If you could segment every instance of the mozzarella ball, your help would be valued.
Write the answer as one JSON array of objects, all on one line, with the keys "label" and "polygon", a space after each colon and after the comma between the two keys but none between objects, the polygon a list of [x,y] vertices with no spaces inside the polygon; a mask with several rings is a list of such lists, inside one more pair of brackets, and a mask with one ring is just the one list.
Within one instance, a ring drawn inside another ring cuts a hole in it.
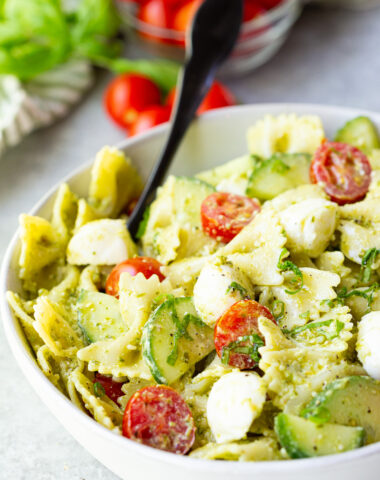
[{"label": "mozzarella ball", "polygon": [[363,316],[358,326],[358,339],[356,348],[358,353],[358,357],[364,368],[369,375],[376,380],[380,380],[380,312],[376,311]]}]

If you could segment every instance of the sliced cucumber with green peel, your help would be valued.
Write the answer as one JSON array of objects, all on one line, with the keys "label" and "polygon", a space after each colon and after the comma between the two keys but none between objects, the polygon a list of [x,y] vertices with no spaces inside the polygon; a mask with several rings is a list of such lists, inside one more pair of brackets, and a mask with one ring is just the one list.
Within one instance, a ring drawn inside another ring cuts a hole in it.
[{"label": "sliced cucumber with green peel", "polygon": [[292,415],[281,413],[275,418],[275,431],[282,446],[287,452],[290,457],[295,459],[322,456],[336,454],[355,449],[363,446],[364,430],[360,427],[353,427],[330,424],[318,425],[310,420]]},{"label": "sliced cucumber with green peel", "polygon": [[177,221],[182,224],[189,222],[193,227],[201,227],[201,220],[200,213],[201,205],[204,199],[215,191],[215,188],[211,185],[204,181],[194,177],[176,177],[173,192]]},{"label": "sliced cucumber with green peel", "polygon": [[83,290],[78,299],[76,306],[78,317],[78,323],[89,343],[117,338],[129,329],[123,320],[120,312],[119,301],[113,296],[98,292],[87,291]]},{"label": "sliced cucumber with green peel", "polygon": [[246,193],[248,196],[258,198],[262,200],[269,200],[286,191],[301,185],[310,183],[309,171],[310,171],[311,156],[308,154],[282,154],[278,153],[260,163],[253,172],[249,180]]},{"label": "sliced cucumber with green peel", "polygon": [[378,131],[373,123],[368,117],[360,116],[346,123],[336,134],[335,141],[350,144],[360,149],[366,153],[370,153],[374,149],[380,148],[380,139]]},{"label": "sliced cucumber with green peel", "polygon": [[259,163],[261,163],[262,159],[254,155],[245,155],[214,168],[214,169],[202,172],[196,175],[196,177],[218,188],[219,191],[225,191],[227,186],[230,192],[244,194],[246,190],[249,179],[252,173]]},{"label": "sliced cucumber with green peel", "polygon": [[202,359],[214,349],[213,329],[209,328],[198,316],[190,297],[182,297],[176,298],[172,297],[165,301],[158,309],[154,311],[144,328],[142,342],[143,356],[151,371],[154,378],[158,383],[171,384],[183,375],[193,365]]},{"label": "sliced cucumber with green peel", "polygon": [[342,425],[357,426],[363,427],[365,431],[365,443],[368,444],[380,441],[380,382],[369,377],[361,376],[352,376],[339,379],[334,381],[329,384],[317,395],[312,400],[301,413],[302,416],[311,420],[316,423],[330,422]]}]

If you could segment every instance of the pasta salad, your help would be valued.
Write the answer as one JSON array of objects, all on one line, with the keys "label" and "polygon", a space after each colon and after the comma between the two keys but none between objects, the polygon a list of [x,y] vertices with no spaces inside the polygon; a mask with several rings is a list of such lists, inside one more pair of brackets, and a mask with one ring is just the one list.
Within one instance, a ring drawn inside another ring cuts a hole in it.
[{"label": "pasta salad", "polygon": [[359,117],[342,126],[333,142],[327,140],[320,118],[313,116],[266,116],[248,130],[248,154],[192,177],[170,176],[158,191],[155,200],[145,213],[135,244],[128,231],[125,222],[142,190],[142,180],[129,158],[115,148],[105,147],[98,154],[92,168],[88,198],[80,198],[65,184],[61,185],[55,199],[50,220],[31,215],[20,215],[21,246],[18,264],[23,293],[7,292],[7,297],[43,373],[74,404],[106,428],[144,445],[195,458],[249,461],[283,460],[328,455],[351,450],[380,440],[380,139],[375,127],[368,117]]}]

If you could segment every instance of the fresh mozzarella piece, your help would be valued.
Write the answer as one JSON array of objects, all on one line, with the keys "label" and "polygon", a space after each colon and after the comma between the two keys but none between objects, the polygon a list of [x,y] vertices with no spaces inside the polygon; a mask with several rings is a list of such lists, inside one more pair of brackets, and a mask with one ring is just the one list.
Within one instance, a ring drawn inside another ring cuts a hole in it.
[{"label": "fresh mozzarella piece", "polygon": [[358,327],[358,340],[356,348],[358,353],[358,357],[367,373],[373,378],[380,381],[380,312],[376,311],[377,312],[372,312],[362,317]]},{"label": "fresh mozzarella piece", "polygon": [[207,417],[208,423],[217,443],[222,443],[241,439],[245,437],[252,423],[260,414],[266,399],[266,386],[264,381],[258,374],[238,371],[234,371],[223,376],[213,385],[207,403]]},{"label": "fresh mozzarella piece", "polygon": [[202,269],[198,279],[194,287],[193,298],[195,307],[204,322],[211,327],[213,327],[222,314],[232,305],[245,297],[245,291],[248,295],[252,295],[252,288],[248,279],[243,273],[228,265],[219,265],[208,263]]},{"label": "fresh mozzarella piece", "polygon": [[280,220],[285,230],[288,240],[288,247],[296,253],[304,252],[311,257],[318,257],[326,248],[333,234],[336,227],[337,207],[335,203],[319,198],[315,198],[302,201],[289,207],[280,213]]},{"label": "fresh mozzarella piece", "polygon": [[67,255],[68,263],[75,265],[115,265],[137,254],[137,249],[130,236],[124,220],[101,219],[88,223],[81,227],[71,239],[67,249]]}]

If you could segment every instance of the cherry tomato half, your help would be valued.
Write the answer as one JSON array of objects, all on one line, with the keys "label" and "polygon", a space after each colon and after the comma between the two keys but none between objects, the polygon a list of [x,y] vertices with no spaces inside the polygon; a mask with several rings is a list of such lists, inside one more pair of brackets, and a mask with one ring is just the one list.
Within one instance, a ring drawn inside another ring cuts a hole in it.
[{"label": "cherry tomato half", "polygon": [[142,133],[149,129],[166,122],[170,120],[171,112],[170,108],[166,106],[157,105],[148,108],[142,111],[139,115],[135,121],[131,126],[129,130],[129,135],[134,136]]},{"label": "cherry tomato half", "polygon": [[261,15],[266,13],[266,8],[265,8],[260,4],[263,2],[259,2],[256,0],[245,0],[244,5],[243,18],[243,22],[248,22]]},{"label": "cherry tomato half", "polygon": [[201,219],[204,232],[211,237],[227,243],[233,239],[246,225],[250,223],[255,216],[261,209],[259,202],[255,199],[249,198],[244,196],[222,192],[218,192],[210,195],[202,202],[201,209]]},{"label": "cherry tomato half", "polygon": [[[219,82],[215,81],[209,91],[205,98],[198,109],[197,113],[201,114],[207,111],[224,107],[236,105],[236,100],[234,96],[230,90],[224,85]],[[174,87],[169,93],[166,99],[165,104],[171,108],[173,108],[175,102],[176,96],[176,90]]]},{"label": "cherry tomato half", "polygon": [[178,454],[186,454],[193,445],[195,437],[195,426],[193,417],[189,408],[181,396],[173,389],[166,386],[161,385],[157,386],[149,386],[141,389],[132,396],[127,405],[124,413],[123,422],[123,435],[126,437],[148,446]]},{"label": "cherry tomato half", "polygon": [[265,345],[258,327],[258,320],[261,315],[275,322],[271,312],[264,306],[253,300],[242,300],[232,305],[220,318],[215,325],[214,336],[214,340],[217,353],[224,363],[242,369],[252,369],[258,364],[258,347]]},{"label": "cherry tomato half", "polygon": [[325,142],[317,150],[311,163],[310,176],[312,183],[322,183],[325,191],[331,200],[341,205],[357,202],[363,198],[368,191],[371,179],[371,175],[372,169],[369,161],[365,154],[355,147],[347,144],[335,142]]},{"label": "cherry tomato half", "polygon": [[160,89],[150,79],[144,76],[135,74],[123,74],[115,78],[108,86],[105,93],[104,100],[105,108],[112,120],[120,126],[125,128],[131,125],[136,119],[140,112],[150,106],[160,102]]},{"label": "cherry tomato half", "polygon": [[96,383],[100,384],[103,388],[106,395],[112,400],[116,403],[118,398],[124,395],[124,393],[121,389],[123,384],[115,381],[110,377],[105,376],[98,373],[96,373],[93,383],[96,384]]},{"label": "cherry tomato half", "polygon": [[156,259],[148,257],[136,257],[127,260],[115,266],[109,275],[106,282],[106,293],[114,296],[118,298],[119,294],[119,281],[122,273],[127,272],[132,276],[136,276],[138,273],[142,273],[148,280],[152,275],[156,274],[161,282],[166,278],[161,272],[160,269],[162,265]]}]

